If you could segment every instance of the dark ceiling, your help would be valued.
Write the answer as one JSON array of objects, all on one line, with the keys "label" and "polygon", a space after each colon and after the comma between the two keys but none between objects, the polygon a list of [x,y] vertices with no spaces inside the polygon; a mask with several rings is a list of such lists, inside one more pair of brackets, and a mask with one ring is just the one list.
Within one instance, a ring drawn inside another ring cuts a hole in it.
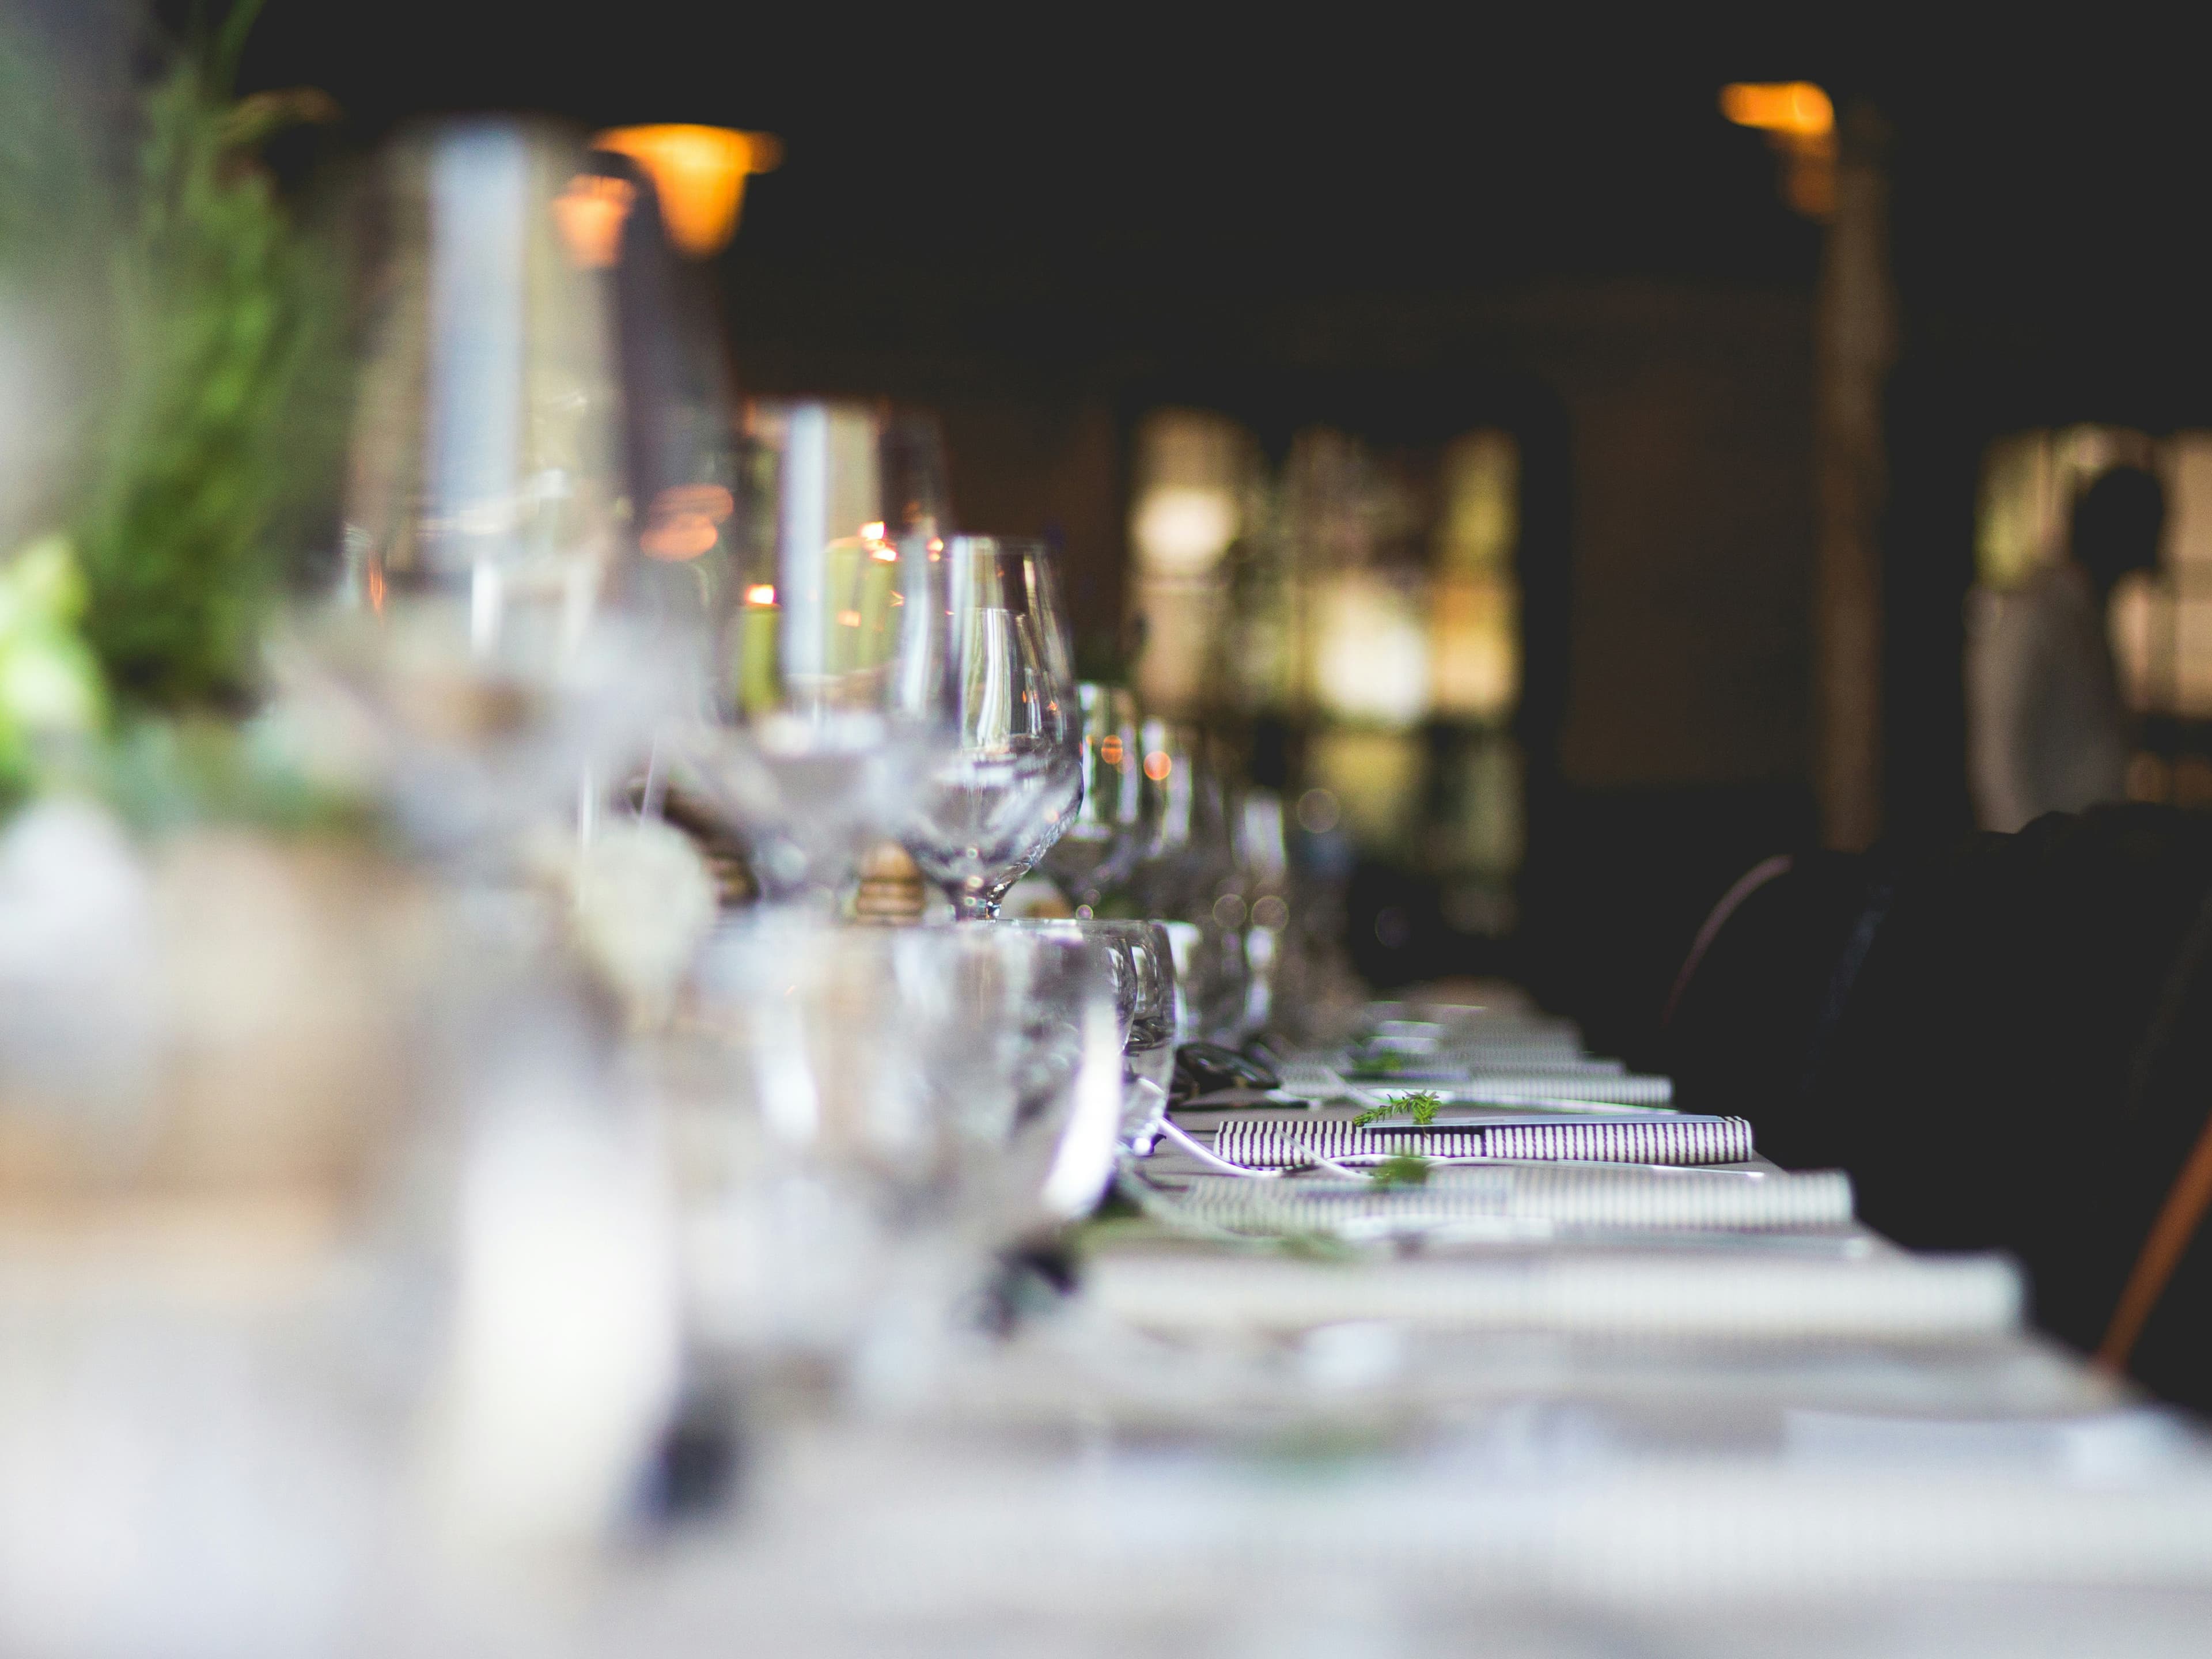
[{"label": "dark ceiling", "polygon": [[1895,131],[1897,263],[1912,350],[2088,416],[2178,420],[2211,399],[2212,342],[2199,219],[2212,139],[2179,43],[2113,28],[1943,36],[1868,21],[1784,36],[1622,23],[1618,15],[1346,8],[1302,23],[1285,11],[1030,10],[953,22],[957,9],[711,6],[648,0],[584,8],[452,0],[272,0],[255,32],[243,72],[249,87],[315,82],[337,97],[360,143],[424,112],[501,106],[551,111],[589,124],[679,118],[771,130],[787,142],[782,170],[755,182],[724,281],[761,296],[782,326],[884,346],[973,331],[980,311],[1042,306],[1011,348],[1059,355],[1111,349],[1115,336],[1199,327],[1273,301],[1458,293],[1619,278],[1802,290],[1814,282],[1819,235],[1781,204],[1765,143],[1717,116],[1714,94],[1724,80],[1805,76],[1879,106]]}]

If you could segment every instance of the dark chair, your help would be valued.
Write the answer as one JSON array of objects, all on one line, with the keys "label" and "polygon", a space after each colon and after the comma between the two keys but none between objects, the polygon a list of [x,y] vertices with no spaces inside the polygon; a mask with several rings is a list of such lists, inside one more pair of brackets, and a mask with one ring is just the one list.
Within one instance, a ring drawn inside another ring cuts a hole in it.
[{"label": "dark chair", "polygon": [[2006,1249],[2030,1270],[2040,1322],[2081,1348],[2100,1349],[2169,1397],[2212,1407],[2212,1342],[2197,1336],[2212,1309],[2212,1250],[2201,1224],[2212,1189],[2212,819],[2155,806],[2117,805],[2043,818],[2015,836],[1981,835],[1942,856],[1909,860],[1817,854],[1796,856],[1711,922],[1675,992],[1667,1035],[1682,1105],[1749,1117],[1766,1153],[1788,1166],[1849,1170],[1867,1223],[1915,1249]]}]

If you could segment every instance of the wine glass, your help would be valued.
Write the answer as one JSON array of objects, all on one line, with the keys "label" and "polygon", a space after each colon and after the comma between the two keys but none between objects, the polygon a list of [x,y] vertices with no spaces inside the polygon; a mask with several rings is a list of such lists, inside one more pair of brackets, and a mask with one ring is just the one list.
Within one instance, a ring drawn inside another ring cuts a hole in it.
[{"label": "wine glass", "polygon": [[1246,1025],[1255,1031],[1266,1029],[1273,1018],[1280,951],[1291,918],[1289,898],[1290,863],[1283,801],[1274,791],[1254,788],[1245,792],[1235,823],[1236,863],[1248,905],[1244,944],[1249,978]]},{"label": "wine glass", "polygon": [[704,1358],[758,1376],[927,1370],[933,1344],[951,1332],[997,1250],[1039,1222],[1089,1207],[1111,1165],[1120,1068],[1113,980],[1095,942],[1007,928],[827,927],[804,910],[756,911],[719,933],[700,964],[696,1030],[713,1048],[693,1084],[672,1091],[672,1122],[690,1262],[693,1326]]},{"label": "wine glass", "polygon": [[948,584],[942,530],[947,510],[941,440],[929,417],[873,404],[755,400],[746,409],[736,468],[734,574],[713,601],[718,640],[698,714],[670,735],[679,777],[749,842],[754,868],[771,898],[830,905],[870,843],[896,830],[949,739],[951,662],[939,620]]},{"label": "wine glass", "polygon": [[1083,725],[1084,793],[1079,806],[1038,867],[1060,887],[1079,918],[1089,918],[1122,881],[1142,853],[1143,804],[1137,708],[1133,695],[1124,688],[1085,681],[1076,687]]},{"label": "wine glass", "polygon": [[476,118],[433,126],[395,145],[380,177],[383,250],[369,286],[373,301],[351,445],[340,567],[331,599],[297,617],[272,654],[293,714],[325,751],[389,788],[403,823],[424,844],[449,854],[495,847],[534,816],[593,791],[592,779],[624,763],[678,691],[688,642],[631,609],[622,582],[620,411],[606,296],[594,274],[575,264],[560,239],[559,201],[586,162],[576,136],[552,125]]},{"label": "wine glass", "polygon": [[1176,1016],[1178,994],[1172,946],[1165,927],[1152,921],[1126,921],[1108,924],[1121,932],[1131,961],[1133,990],[1130,1029],[1124,1048],[1128,1088],[1123,1121],[1124,1139],[1140,1153],[1149,1152],[1166,1109],[1178,1035]]},{"label": "wine glass", "polygon": [[1084,787],[1082,716],[1075,697],[1071,649],[1045,547],[1039,542],[963,536],[952,540],[940,624],[950,673],[941,680],[957,734],[951,751],[930,773],[903,839],[919,866],[946,891],[961,920],[995,920],[1004,895],[1059,838],[1080,805]]},{"label": "wine glass", "polygon": [[1028,919],[1001,923],[1004,929],[1083,942],[1099,955],[1113,984],[1124,1060],[1121,1139],[1140,1153],[1149,1152],[1167,1104],[1178,1031],[1178,1004],[1174,951],[1168,932],[1159,922],[1126,919]]}]

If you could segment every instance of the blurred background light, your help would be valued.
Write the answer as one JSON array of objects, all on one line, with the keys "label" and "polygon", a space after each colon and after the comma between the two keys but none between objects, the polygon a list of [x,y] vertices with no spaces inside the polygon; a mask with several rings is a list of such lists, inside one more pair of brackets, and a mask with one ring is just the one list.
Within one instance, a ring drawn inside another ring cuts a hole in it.
[{"label": "blurred background light", "polygon": [[621,234],[635,197],[635,188],[626,180],[580,173],[555,202],[556,216],[562,237],[575,263],[587,269],[607,269],[617,263]]},{"label": "blurred background light", "polygon": [[1226,566],[1248,527],[1245,504],[1261,473],[1255,441],[1246,429],[1226,416],[1210,410],[1168,408],[1147,415],[1134,434],[1129,535],[1135,559],[1133,604],[1145,623],[1145,642],[1138,666],[1139,693],[1148,707],[1178,715],[1194,712],[1218,692],[1218,681],[1234,666],[1215,659],[1226,598]]},{"label": "blurred background light", "polygon": [[2125,576],[2112,593],[2109,637],[2121,685],[2131,707],[2143,717],[2142,750],[2130,768],[2130,793],[2136,799],[2195,804],[2202,757],[2190,751],[2189,725],[2212,716],[2212,432],[2185,429],[2160,438],[2134,427],[2081,424],[2008,433],[1991,441],[1983,452],[1975,540],[1975,574],[1982,588],[2001,593],[2027,586],[2042,568],[2066,561],[2071,506],[2078,494],[2108,468],[2140,467],[2158,475],[2166,485],[2168,513],[2157,569]]},{"label": "blurred background light", "polygon": [[592,142],[597,148],[627,155],[644,167],[654,184],[672,241],[688,256],[704,258],[718,252],[729,242],[738,223],[746,179],[775,169],[781,161],[781,141],[769,134],[693,125],[650,125],[620,127],[599,133]]},{"label": "blurred background light", "polygon": [[1395,730],[1421,720],[1431,707],[1430,638],[1416,594],[1405,587],[1361,572],[1338,578],[1323,591],[1315,672],[1321,702],[1328,711],[1342,719]]},{"label": "blurred background light", "polygon": [[1232,495],[1224,489],[1169,485],[1154,489],[1138,505],[1133,538],[1147,568],[1165,574],[1195,574],[1211,568],[1234,538],[1237,528],[1236,504]]},{"label": "blurred background light", "polygon": [[1836,120],[1832,101],[1822,88],[1808,82],[1732,83],[1723,88],[1719,99],[1720,112],[1732,123],[1765,132],[1783,163],[1783,191],[1791,207],[1808,217],[1825,220],[1833,212],[1837,150]]},{"label": "blurred background light", "polygon": [[1804,82],[1756,83],[1732,83],[1722,88],[1721,109],[1729,120],[1738,125],[1802,137],[1818,138],[1832,133],[1835,125],[1832,101],[1820,86]]}]

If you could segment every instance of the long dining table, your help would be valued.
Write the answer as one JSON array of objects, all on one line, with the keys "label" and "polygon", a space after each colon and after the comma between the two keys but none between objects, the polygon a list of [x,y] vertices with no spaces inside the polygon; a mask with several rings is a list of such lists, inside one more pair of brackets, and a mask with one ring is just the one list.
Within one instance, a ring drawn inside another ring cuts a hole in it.
[{"label": "long dining table", "polygon": [[[2212,1442],[2196,1421],[2144,1397],[2035,1332],[2020,1274],[2004,1258],[1914,1256],[1856,1222],[1843,1176],[1784,1172],[1758,1156],[1697,1165],[1501,1158],[1430,1164],[1394,1181],[1334,1163],[1236,1173],[1217,1149],[1259,1144],[1232,1124],[1279,1124],[1293,1139],[1396,1097],[1347,1075],[1341,1048],[1285,1057],[1283,1089],[1191,1099],[1170,1114],[1175,1130],[1122,1170],[1123,1201],[1074,1240],[1070,1272],[1031,1274],[1006,1334],[938,1353],[928,1388],[832,1419],[788,1418],[745,1469],[745,1500],[627,1573],[592,1622],[633,1651],[684,1651],[740,1624],[762,1650],[963,1653],[2019,1655],[2042,1652],[2202,1653],[2212,1638]],[[1442,1032],[1407,1086],[1543,1116],[1607,1109],[1565,1097],[1624,1092],[1556,1021],[1377,1006],[1368,1024]]]}]

